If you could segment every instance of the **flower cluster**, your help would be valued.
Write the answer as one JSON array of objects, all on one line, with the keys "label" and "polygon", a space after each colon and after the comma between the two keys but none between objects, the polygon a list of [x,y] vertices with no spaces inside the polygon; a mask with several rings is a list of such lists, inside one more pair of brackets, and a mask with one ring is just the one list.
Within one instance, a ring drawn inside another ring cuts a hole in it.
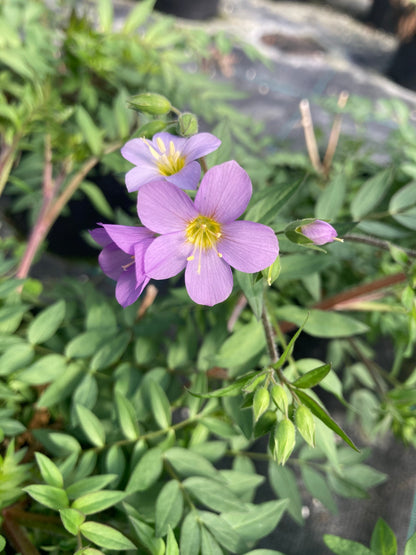
[{"label": "flower cluster", "polygon": [[[146,139],[131,139],[121,150],[122,156],[135,165],[126,175],[127,191],[138,191],[137,210],[142,227],[103,224],[91,232],[92,237],[103,249],[99,257],[99,263],[104,273],[116,281],[116,299],[124,307],[135,302],[150,279],[160,280],[170,278],[185,270],[185,285],[190,298],[198,304],[212,306],[225,300],[231,293],[233,286],[232,267],[242,272],[251,273],[260,271],[272,265],[279,253],[278,239],[272,229],[262,224],[238,219],[246,210],[252,194],[252,186],[248,174],[234,161],[229,161],[208,170],[198,186],[201,170],[198,159],[215,150],[220,144],[219,139],[208,133],[199,133],[187,139],[162,132],[156,134],[151,141]],[[323,236],[329,240],[334,240],[326,227],[321,234],[323,222],[317,221],[317,227],[312,224],[301,229],[303,233],[320,245]],[[195,200],[184,191],[197,189]]]}]

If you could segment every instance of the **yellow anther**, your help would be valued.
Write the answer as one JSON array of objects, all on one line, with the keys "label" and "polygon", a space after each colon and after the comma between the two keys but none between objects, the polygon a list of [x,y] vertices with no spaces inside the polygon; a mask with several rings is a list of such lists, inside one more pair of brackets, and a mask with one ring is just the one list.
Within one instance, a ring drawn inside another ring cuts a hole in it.
[{"label": "yellow anther", "polygon": [[158,146],[161,153],[164,154],[166,151],[166,147],[163,141],[159,136],[156,140]]}]

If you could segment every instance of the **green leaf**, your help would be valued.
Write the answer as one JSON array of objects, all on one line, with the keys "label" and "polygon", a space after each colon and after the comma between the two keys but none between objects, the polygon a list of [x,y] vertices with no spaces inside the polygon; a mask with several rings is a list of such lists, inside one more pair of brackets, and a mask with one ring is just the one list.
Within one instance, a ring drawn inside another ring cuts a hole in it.
[{"label": "green leaf", "polygon": [[292,385],[298,388],[305,389],[311,388],[319,384],[327,375],[331,369],[331,364],[325,364],[306,373],[292,383]]},{"label": "green leaf", "polygon": [[220,512],[234,510],[240,510],[242,504],[240,499],[236,496],[222,483],[206,477],[191,477],[184,480],[183,485],[187,492],[207,507],[215,511]]},{"label": "green leaf", "polygon": [[101,370],[112,365],[120,359],[127,347],[129,343],[131,335],[129,331],[125,331],[107,340],[105,344],[99,349],[91,360],[90,367],[93,370]]},{"label": "green leaf", "polygon": [[315,337],[333,338],[340,337],[346,337],[367,332],[369,328],[365,324],[346,315],[333,312],[314,309],[309,310],[293,305],[285,305],[284,307],[280,307],[276,310],[276,314],[280,321],[288,321],[300,326],[308,315],[308,319],[304,327],[304,331]]},{"label": "green leaf", "polygon": [[324,220],[332,220],[337,217],[343,205],[347,187],[347,179],[345,173],[337,172],[331,180],[327,184],[323,192],[319,196],[315,205],[315,217]]},{"label": "green leaf", "polygon": [[114,213],[112,208],[108,202],[102,191],[98,186],[93,183],[86,181],[84,181],[79,188],[88,198],[95,209],[103,216],[108,219],[114,219]]},{"label": "green leaf", "polygon": [[206,528],[202,527],[201,532],[201,555],[224,555],[222,550],[210,532]]},{"label": "green leaf", "polygon": [[180,541],[180,555],[194,555],[199,552],[200,546],[201,527],[200,526],[198,513],[193,509],[185,518],[182,524],[181,530]]},{"label": "green leaf", "polygon": [[327,482],[321,474],[306,464],[302,464],[301,467],[302,478],[306,487],[312,496],[320,501],[331,513],[336,514],[338,512],[336,503],[332,494],[327,484]]},{"label": "green leaf", "polygon": [[56,456],[66,456],[70,454],[81,452],[81,447],[76,439],[68,434],[57,432],[51,432],[45,429],[34,429],[33,434],[40,443],[52,454]]},{"label": "green leaf", "polygon": [[325,425],[337,434],[351,447],[358,452],[359,450],[352,441],[345,433],[328,414],[317,402],[304,392],[301,390],[296,390],[297,395],[304,405],[306,405],[316,417],[320,419]]},{"label": "green leaf", "polygon": [[241,365],[248,362],[251,358],[261,353],[264,349],[266,344],[263,325],[254,318],[249,323],[241,327],[236,331],[224,342],[215,358],[215,364],[222,367],[233,367]]},{"label": "green leaf", "polygon": [[319,273],[328,267],[334,264],[334,259],[326,254],[310,254],[306,252],[304,254],[289,254],[283,257],[281,271],[279,279],[284,280],[290,280],[297,279]]},{"label": "green leaf", "polygon": [[0,550],[3,550],[6,546],[6,541],[4,537],[0,535]]},{"label": "green leaf", "polygon": [[279,210],[297,191],[301,185],[303,180],[294,181],[289,179],[287,182],[276,187],[267,187],[260,191],[254,194],[245,218],[251,221],[260,222],[264,224],[269,224],[275,220]]},{"label": "green leaf", "polygon": [[136,546],[125,536],[117,530],[106,525],[89,521],[90,522],[85,522],[80,526],[80,530],[83,536],[97,545],[105,548],[109,550],[122,551],[132,549],[136,550]]},{"label": "green leaf", "polygon": [[350,540],[345,539],[332,535],[327,534],[323,536],[325,544],[337,555],[375,555],[372,551],[360,543]]},{"label": "green leaf", "polygon": [[226,397],[237,396],[241,391],[246,383],[250,381],[253,377],[257,376],[258,372],[257,371],[253,371],[239,378],[234,381],[229,385],[209,393],[198,393],[194,391],[189,391],[189,393],[197,397],[206,398],[211,398]]},{"label": "green leaf", "polygon": [[36,484],[23,488],[23,491],[27,492],[31,497],[41,504],[55,510],[63,509],[68,507],[69,503],[68,498],[66,492],[62,489],[53,486],[47,485],[38,485]]},{"label": "green leaf", "polygon": [[162,537],[166,535],[170,526],[173,530],[179,522],[182,516],[183,508],[183,496],[178,480],[171,480],[164,485],[158,496],[156,501],[155,518],[155,533],[157,537]]},{"label": "green leaf", "polygon": [[351,202],[351,215],[354,220],[359,220],[372,211],[382,200],[386,194],[392,182],[393,174],[392,170],[390,168],[379,172],[363,183]]},{"label": "green leaf", "polygon": [[251,473],[235,470],[220,470],[219,472],[222,478],[224,478],[228,488],[235,494],[240,497],[244,494],[248,492],[254,492],[255,489],[264,482],[265,478],[259,474]]},{"label": "green leaf", "polygon": [[164,541],[160,538],[156,538],[154,532],[153,528],[139,519],[129,514],[129,519],[138,538],[141,544],[149,550],[152,555],[165,555],[165,546]]},{"label": "green leaf", "polygon": [[165,392],[162,388],[157,382],[153,380],[149,380],[148,385],[148,390],[150,398],[150,404],[153,416],[156,422],[161,429],[167,429],[171,424],[171,413],[170,404]]},{"label": "green leaf", "polygon": [[103,511],[121,501],[126,497],[127,493],[120,491],[101,490],[91,493],[89,493],[76,499],[72,504],[72,508],[76,509],[86,515],[88,515]]},{"label": "green leaf", "polygon": [[268,471],[269,480],[273,490],[281,499],[286,499],[288,503],[287,505],[287,509],[292,518],[299,524],[303,524],[302,509],[302,501],[296,478],[292,470],[286,466],[284,467],[280,466],[274,461],[270,461]]},{"label": "green leaf", "polygon": [[288,506],[288,499],[273,501],[248,506],[246,511],[236,511],[224,513],[221,515],[224,520],[230,524],[243,540],[251,543],[260,539],[273,531],[276,527],[284,512]]},{"label": "green leaf", "polygon": [[413,555],[416,551],[416,531],[407,541],[405,546],[404,555]]},{"label": "green leaf", "polygon": [[57,354],[47,354],[19,373],[18,378],[21,381],[30,385],[39,385],[51,382],[66,374],[68,365],[64,356]]},{"label": "green leaf", "polygon": [[163,454],[165,458],[179,475],[183,477],[193,476],[218,477],[219,475],[215,467],[205,458],[201,455],[181,447],[172,447]]},{"label": "green leaf", "polygon": [[75,482],[69,486],[66,490],[69,498],[74,499],[84,496],[90,493],[95,492],[104,488],[118,476],[115,474],[101,474],[103,475],[91,476],[87,477]]},{"label": "green leaf", "polygon": [[168,530],[165,555],[180,555],[178,543],[177,542],[173,531],[169,526]]},{"label": "green leaf", "polygon": [[129,494],[139,491],[143,491],[146,490],[157,481],[162,471],[163,467],[162,450],[158,447],[154,447],[145,453],[139,461],[131,473],[130,478],[125,489],[125,491]]},{"label": "green leaf", "polygon": [[116,475],[116,479],[112,483],[113,487],[119,484],[123,478],[126,466],[126,459],[121,445],[113,444],[107,452],[105,458],[105,467],[108,473]]},{"label": "green leaf", "polygon": [[134,440],[140,438],[140,430],[138,425],[138,421],[132,404],[120,391],[116,390],[115,395],[116,404],[118,417],[121,429],[124,435],[127,439]]},{"label": "green leaf", "polygon": [[60,300],[49,307],[40,312],[30,324],[27,333],[28,341],[33,345],[43,343],[49,339],[55,334],[65,317],[66,305],[64,300]]},{"label": "green leaf", "polygon": [[240,537],[230,524],[220,516],[206,511],[200,511],[198,515],[218,543],[231,552],[235,552],[240,553],[247,548],[246,544]]},{"label": "green leaf", "polygon": [[143,0],[137,5],[132,9],[126,18],[124,25],[122,29],[122,33],[129,34],[134,31],[147,20],[153,9],[156,0]]},{"label": "green leaf", "polygon": [[40,452],[36,452],[35,455],[37,464],[38,464],[42,477],[47,484],[58,488],[62,488],[64,483],[62,475],[60,471],[53,461],[52,461],[46,456]]},{"label": "green leaf", "polygon": [[86,111],[84,107],[78,104],[75,114],[76,122],[79,127],[83,137],[93,155],[98,156],[101,154],[103,146],[102,136],[102,132],[100,130],[95,124],[90,114]]},{"label": "green leaf", "polygon": [[80,525],[85,521],[85,516],[77,510],[70,508],[62,509],[59,511],[63,525],[68,532],[73,535],[78,535]]},{"label": "green leaf", "polygon": [[65,355],[70,358],[82,358],[91,356],[98,351],[100,347],[107,343],[110,337],[115,333],[111,330],[93,330],[84,332],[72,339],[66,346],[65,351]]},{"label": "green leaf", "polygon": [[410,229],[416,230],[416,182],[411,182],[392,196],[389,206],[389,212],[397,222]]},{"label": "green leaf", "polygon": [[255,281],[255,275],[244,273],[239,271],[235,271],[234,274],[240,287],[258,321],[261,317],[263,308],[263,299],[264,283],[263,279]]},{"label": "green leaf", "polygon": [[76,363],[72,363],[67,366],[66,372],[58,377],[43,393],[37,402],[37,406],[48,408],[66,399],[72,392],[81,380],[84,374],[83,367]]},{"label": "green leaf", "polygon": [[0,375],[3,376],[10,374],[26,366],[31,362],[34,356],[34,351],[32,346],[28,344],[23,343],[17,347],[13,346],[8,349],[1,355],[0,360]]},{"label": "green leaf", "polygon": [[77,404],[75,407],[76,412],[79,419],[80,425],[84,433],[89,440],[92,444],[98,447],[103,447],[105,444],[105,432],[103,426],[101,422],[93,412],[87,408],[81,405]]},{"label": "green leaf", "polygon": [[106,33],[110,33],[112,28],[113,18],[113,6],[111,0],[98,0],[98,15],[100,30]]},{"label": "green leaf", "polygon": [[397,555],[397,540],[395,535],[392,530],[382,518],[379,518],[375,526],[372,534],[371,539],[370,547],[372,551],[378,555]]}]

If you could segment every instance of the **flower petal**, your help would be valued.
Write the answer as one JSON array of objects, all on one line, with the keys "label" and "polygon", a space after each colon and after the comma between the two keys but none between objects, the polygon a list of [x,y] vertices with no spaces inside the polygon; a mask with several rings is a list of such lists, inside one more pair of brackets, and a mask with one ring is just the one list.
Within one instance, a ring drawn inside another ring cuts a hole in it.
[{"label": "flower petal", "polygon": [[117,280],[123,271],[123,266],[129,265],[134,259],[129,255],[120,250],[114,243],[109,244],[111,245],[106,246],[100,254],[98,258],[99,264],[102,270],[106,275],[112,279]]},{"label": "flower petal", "polygon": [[135,165],[138,166],[153,160],[153,157],[146,141],[140,138],[134,138],[126,143],[121,149],[121,153],[124,158]]},{"label": "flower petal", "polygon": [[231,223],[223,225],[222,230],[223,236],[217,245],[218,251],[222,254],[225,261],[233,267],[242,272],[251,273],[259,271],[268,267],[274,262],[279,253],[279,248],[278,241],[275,234],[271,228],[262,224],[246,221],[236,221]]},{"label": "flower petal", "polygon": [[157,164],[153,165],[146,163],[132,169],[128,171],[125,177],[125,181],[128,192],[132,192],[136,191],[145,184],[162,178],[162,177],[156,165]]},{"label": "flower petal", "polygon": [[140,283],[145,280],[146,276],[144,268],[144,260],[145,254],[148,248],[154,239],[146,239],[134,245],[134,253],[135,263],[136,279],[138,283]]},{"label": "flower petal", "polygon": [[198,133],[187,140],[186,144],[182,150],[182,153],[188,161],[195,160],[212,152],[220,146],[221,142],[218,138],[213,135],[209,133]]},{"label": "flower petal", "polygon": [[134,249],[134,245],[139,242],[145,241],[153,238],[154,234],[145,227],[140,227],[119,225],[107,224],[100,224],[104,229],[115,244],[123,251],[128,254],[133,255],[135,254]]},{"label": "flower petal", "polygon": [[189,197],[177,187],[165,181],[158,181],[153,183],[147,184],[140,188],[138,195],[138,215],[143,225],[149,229],[157,233],[168,233],[184,231],[188,222],[192,220],[198,215]]},{"label": "flower petal", "polygon": [[240,167],[238,163],[232,160],[212,168],[205,174],[195,199],[195,208],[204,215],[212,218],[221,223],[227,223],[232,221],[239,217],[245,210],[251,197],[252,191],[252,187],[250,179],[247,173]]},{"label": "flower petal", "polygon": [[112,241],[105,229],[101,228],[96,228],[94,229],[89,231],[89,232],[91,236],[100,246],[105,247],[111,243],[112,243]]},{"label": "flower petal", "polygon": [[167,132],[159,132],[154,135],[152,141],[153,146],[156,150],[162,154],[166,153],[164,150],[160,149],[159,144],[160,140],[162,141],[165,147],[166,151],[170,152],[169,151],[170,146],[170,142],[172,142],[174,146],[175,151],[182,152],[187,142],[187,139],[173,135]]},{"label": "flower petal", "polygon": [[187,257],[191,254],[192,246],[190,243],[186,243],[183,232],[164,235],[156,238],[147,249],[144,259],[144,266],[145,274],[151,278],[156,279],[166,279],[175,276],[185,268]]},{"label": "flower petal", "polygon": [[197,188],[201,173],[201,168],[198,162],[193,161],[188,164],[179,172],[170,176],[166,176],[166,180],[171,183],[182,189],[189,190],[194,190]]},{"label": "flower petal", "polygon": [[118,302],[121,306],[125,307],[132,304],[136,301],[143,289],[142,284],[138,285],[136,280],[135,271],[132,265],[132,267],[121,273],[116,286],[115,295]]},{"label": "flower petal", "polygon": [[[231,293],[233,286],[233,280],[231,268],[212,248],[201,252],[200,261],[196,255],[194,260],[188,261],[185,273],[185,282],[187,291],[192,300],[197,303],[203,305],[212,306],[225,300]],[[198,273],[198,266],[201,271]]]}]

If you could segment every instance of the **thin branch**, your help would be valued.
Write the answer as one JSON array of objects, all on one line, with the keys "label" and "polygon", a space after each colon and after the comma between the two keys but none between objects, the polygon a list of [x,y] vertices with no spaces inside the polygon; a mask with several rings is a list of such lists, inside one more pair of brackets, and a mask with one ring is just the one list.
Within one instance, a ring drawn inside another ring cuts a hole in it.
[{"label": "thin branch", "polygon": [[309,101],[306,99],[302,99],[299,105],[302,118],[301,119],[301,123],[303,127],[306,145],[310,160],[314,168],[317,172],[322,173],[322,167],[315,135],[314,130],[310,108]]},{"label": "thin branch", "polygon": [[355,234],[348,234],[344,236],[345,240],[351,241],[368,245],[376,247],[385,250],[390,251],[390,246],[394,246],[400,249],[404,252],[411,257],[416,257],[416,250],[397,246],[398,245],[393,245],[388,241],[368,236],[363,236]]},{"label": "thin branch", "polygon": [[265,333],[267,346],[271,363],[271,364],[275,364],[279,360],[279,356],[275,340],[273,328],[272,327],[265,307],[265,303],[263,303],[263,307],[261,319]]},{"label": "thin branch", "polygon": [[[328,175],[336,149],[339,139],[341,129],[342,117],[342,113],[336,113],[331,130],[329,138],[326,152],[324,157],[323,164],[324,173]],[[349,97],[349,93],[345,91],[342,91],[339,96],[337,104],[340,109],[344,109]]]}]

